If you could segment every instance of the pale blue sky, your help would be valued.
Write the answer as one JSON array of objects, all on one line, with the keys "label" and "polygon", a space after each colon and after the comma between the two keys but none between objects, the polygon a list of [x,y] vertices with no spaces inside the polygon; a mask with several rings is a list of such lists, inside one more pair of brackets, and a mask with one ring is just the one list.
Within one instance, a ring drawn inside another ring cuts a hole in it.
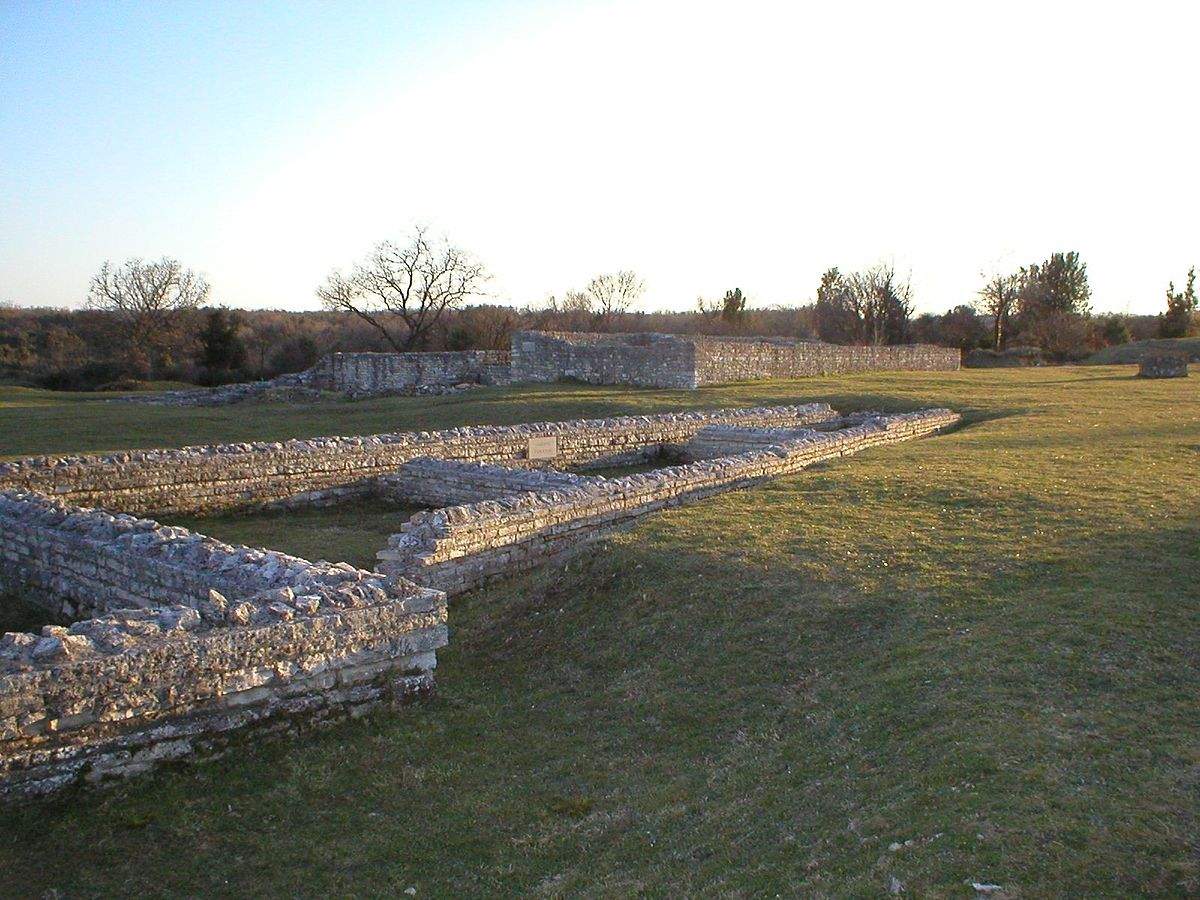
[{"label": "pale blue sky", "polygon": [[921,309],[939,310],[971,298],[982,270],[1014,267],[1060,249],[1079,249],[1090,264],[1097,308],[1157,312],[1165,285],[1199,262],[1195,38],[1200,20],[1193,4],[957,3],[451,2],[415,3],[31,3],[0,0],[0,300],[27,305],[78,305],[91,275],[105,258],[173,255],[210,276],[216,300],[230,305],[314,308],[313,290],[331,268],[348,264],[379,240],[426,221],[476,252],[492,270],[495,299],[526,304],[581,284],[598,271],[631,266],[646,276],[649,306],[683,308],[738,284],[760,303],[805,301],[827,265],[850,268],[886,258],[912,275]]}]

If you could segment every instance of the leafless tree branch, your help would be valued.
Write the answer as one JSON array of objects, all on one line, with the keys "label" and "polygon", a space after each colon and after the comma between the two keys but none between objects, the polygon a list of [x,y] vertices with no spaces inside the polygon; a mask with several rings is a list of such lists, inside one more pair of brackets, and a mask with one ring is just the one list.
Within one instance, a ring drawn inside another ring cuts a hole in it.
[{"label": "leafless tree branch", "polygon": [[489,276],[484,267],[465,252],[445,240],[435,243],[428,238],[426,227],[417,227],[408,241],[402,245],[387,240],[379,244],[346,277],[335,270],[317,293],[326,309],[350,312],[377,330],[392,347],[401,352],[417,349],[426,344],[433,329],[446,310],[460,307],[468,297],[479,295]]}]

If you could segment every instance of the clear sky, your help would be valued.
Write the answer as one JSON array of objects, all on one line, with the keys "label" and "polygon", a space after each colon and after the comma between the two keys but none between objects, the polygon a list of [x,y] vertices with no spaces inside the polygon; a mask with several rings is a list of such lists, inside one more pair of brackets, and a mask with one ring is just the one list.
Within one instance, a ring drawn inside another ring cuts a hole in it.
[{"label": "clear sky", "polygon": [[885,259],[912,278],[920,311],[937,311],[974,298],[982,271],[1007,270],[1069,248],[1084,254],[1098,310],[1158,312],[1166,284],[1200,261],[1200,4],[1140,2],[652,2],[265,2],[34,3],[0,0],[0,300],[25,305],[79,305],[91,275],[105,259],[172,255],[209,276],[217,303],[249,307],[316,308],[314,290],[333,267],[346,267],[378,241],[426,222],[478,255],[492,271],[495,300],[524,304],[579,286],[600,271],[633,267],[647,280],[647,307],[684,309],[739,285],[756,305],[807,301],[826,267],[852,269]]}]

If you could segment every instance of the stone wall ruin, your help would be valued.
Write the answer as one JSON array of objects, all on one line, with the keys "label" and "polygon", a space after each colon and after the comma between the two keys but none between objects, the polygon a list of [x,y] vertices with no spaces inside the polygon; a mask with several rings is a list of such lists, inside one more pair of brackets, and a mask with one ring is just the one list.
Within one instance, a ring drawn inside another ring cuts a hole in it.
[{"label": "stone wall ruin", "polygon": [[436,650],[447,642],[445,594],[339,563],[313,563],[273,551],[236,547],[152,521],[71,506],[39,494],[11,491],[0,494],[0,530],[3,554],[0,588],[21,590],[54,613],[81,617],[68,626],[47,625],[40,634],[6,633],[0,640],[0,795],[41,795],[75,782],[143,771],[165,760],[219,751],[231,733],[251,727],[286,730],[301,716],[307,721],[351,713],[386,700],[401,701],[431,690]]},{"label": "stone wall ruin", "polygon": [[704,386],[751,380],[880,371],[951,371],[959,369],[961,354],[957,349],[927,345],[853,346],[775,337],[692,335],[651,333],[526,332],[514,333],[509,351],[480,350],[396,353],[362,352],[328,354],[309,369],[268,380],[208,388],[138,394],[115,398],[113,402],[190,406],[216,406],[258,400],[294,401],[315,400],[332,393],[353,399],[395,395],[456,393],[474,386],[567,381],[690,390]]},{"label": "stone wall ruin", "polygon": [[332,502],[370,494],[377,477],[394,473],[404,464],[419,457],[523,466],[546,464],[529,458],[530,439],[552,438],[557,448],[553,462],[557,467],[612,466],[640,462],[663,447],[682,446],[701,428],[714,424],[763,425],[822,421],[837,416],[826,403],[795,406],[725,409],[501,426],[469,426],[430,432],[411,432],[200,446],[49,458],[39,457],[0,464],[0,490],[11,488],[39,491],[79,505],[96,505],[135,514],[208,514],[225,510],[254,508],[292,499],[307,503]]},{"label": "stone wall ruin", "polygon": [[[0,590],[15,590],[70,623],[0,638],[0,795],[31,797],[77,782],[143,771],[160,761],[213,753],[244,728],[283,730],[429,692],[437,649],[447,644],[446,597],[506,575],[570,556],[645,515],[873,447],[935,433],[959,421],[950,410],[842,416],[825,403],[501,426],[472,426],[439,431],[249,443],[24,460],[0,465]],[[341,563],[311,562],[271,550],[238,547],[134,515],[318,504],[365,496],[441,508],[413,515],[381,551],[375,573]],[[587,471],[659,460],[677,462],[650,472],[607,478]]]},{"label": "stone wall ruin", "polygon": [[495,578],[561,560],[656,510],[695,502],[716,493],[748,487],[764,479],[789,474],[817,463],[880,446],[935,433],[956,423],[960,417],[947,410],[928,410],[912,414],[874,417],[842,430],[823,432],[810,429],[763,431],[748,429],[755,436],[734,448],[736,455],[713,456],[710,440],[690,447],[692,462],[619,478],[587,478],[543,492],[528,492],[415,514],[379,555],[378,570],[454,594],[475,588]]},{"label": "stone wall ruin", "polygon": [[513,383],[575,381],[595,384],[684,389],[740,381],[879,371],[955,371],[961,366],[959,350],[928,345],[854,346],[768,337],[737,337],[644,333],[517,332],[512,338],[511,373]]},{"label": "stone wall ruin", "polygon": [[1156,352],[1148,352],[1143,357],[1139,365],[1139,376],[1145,378],[1167,378],[1188,377],[1189,355],[1182,353]]}]

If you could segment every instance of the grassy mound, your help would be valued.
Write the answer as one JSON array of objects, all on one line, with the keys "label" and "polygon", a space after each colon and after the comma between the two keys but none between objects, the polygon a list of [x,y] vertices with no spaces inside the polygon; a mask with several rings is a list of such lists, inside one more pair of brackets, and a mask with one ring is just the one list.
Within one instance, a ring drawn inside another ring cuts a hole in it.
[{"label": "grassy mound", "polygon": [[[137,410],[29,395],[0,394],[0,452],[106,446],[412,428],[702,406],[826,399],[841,407],[951,406],[967,412],[967,425],[943,436],[879,450],[653,518],[588,557],[459,598],[451,606],[451,645],[439,656],[439,698],[424,706],[376,715],[301,738],[255,742],[222,759],[6,813],[0,826],[0,882],[8,894],[396,895],[627,894],[881,895],[899,881],[909,896],[971,896],[970,881],[1000,884],[1006,896],[1122,896],[1200,892],[1200,716],[1200,601],[1195,580],[1200,542],[1200,398],[1186,381],[1139,381],[1127,369],[1070,368],[871,375],[735,386],[689,393],[553,387],[340,405],[246,417],[236,410]],[[356,552],[356,537],[334,519],[326,558]],[[287,525],[271,519],[264,538]]]},{"label": "grassy mound", "polygon": [[1200,336],[1191,338],[1153,339],[1131,342],[1106,348],[1087,358],[1084,364],[1101,365],[1137,364],[1147,352],[1165,352],[1187,354],[1192,363],[1200,362]]}]

